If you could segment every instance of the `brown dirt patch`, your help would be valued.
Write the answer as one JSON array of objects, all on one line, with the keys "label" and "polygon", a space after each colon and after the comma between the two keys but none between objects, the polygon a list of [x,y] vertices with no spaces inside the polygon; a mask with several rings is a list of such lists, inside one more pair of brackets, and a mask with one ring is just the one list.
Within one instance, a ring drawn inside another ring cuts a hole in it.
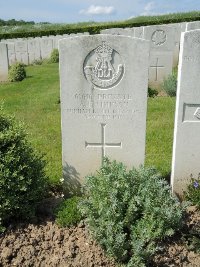
[{"label": "brown dirt patch", "polygon": [[[91,237],[87,228],[82,221],[78,226],[69,228],[60,228],[56,225],[52,216],[52,207],[48,199],[41,212],[45,213],[45,217],[40,217],[35,223],[27,224],[20,224],[10,225],[6,232],[0,236],[0,266],[4,267],[11,266],[24,267],[28,266],[39,267],[55,266],[64,267],[98,267],[102,266],[109,267],[117,267],[117,264],[111,259],[107,257],[102,249]],[[184,232],[185,239],[183,239],[183,233],[180,233],[174,237],[160,244],[161,249],[152,259],[148,266],[151,267],[166,267],[200,267],[200,254],[194,249],[199,246],[195,243],[195,247],[190,238],[195,233],[198,241],[200,241],[200,212],[193,207],[188,210]]]}]

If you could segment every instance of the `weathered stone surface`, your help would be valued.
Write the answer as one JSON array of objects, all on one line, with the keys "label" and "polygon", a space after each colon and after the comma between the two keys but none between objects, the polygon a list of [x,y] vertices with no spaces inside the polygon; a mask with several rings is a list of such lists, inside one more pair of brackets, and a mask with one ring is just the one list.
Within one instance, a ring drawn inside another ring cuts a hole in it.
[{"label": "weathered stone surface", "polygon": [[8,79],[8,53],[7,44],[1,43],[0,44],[0,82],[3,81],[7,81]]},{"label": "weathered stone surface", "polygon": [[140,26],[142,27],[135,27],[134,30],[134,37],[140,38],[144,38],[144,27]]},{"label": "weathered stone surface", "polygon": [[15,46],[14,42],[10,42],[10,40],[7,44],[8,50],[8,56],[9,66],[10,66],[15,63],[16,63],[16,59]]},{"label": "weathered stone surface", "polygon": [[105,34],[120,35],[130,36],[134,37],[134,29],[132,28],[127,29],[126,27],[126,29],[122,28],[111,28],[109,29],[101,30],[101,34]]},{"label": "weathered stone surface", "polygon": [[[143,38],[150,41],[150,57],[149,74],[150,72],[149,79],[149,86],[151,86],[155,88],[160,88],[161,85],[163,81],[163,78],[170,74],[171,74],[172,70],[173,58],[173,52],[175,43],[174,36],[175,29],[172,27],[164,25],[154,25],[152,26],[148,26],[144,27],[143,34]],[[157,70],[156,69],[158,70],[156,77],[153,73]],[[156,68],[156,63],[158,65]]]},{"label": "weathered stone surface", "polygon": [[155,25],[151,26],[148,26],[144,27],[143,39],[151,41],[150,42],[150,50],[158,52],[159,51],[168,51],[172,52],[174,48],[175,30],[174,28],[169,26],[163,25]]},{"label": "weathered stone surface", "polygon": [[29,64],[33,63],[36,60],[40,60],[41,58],[41,54],[40,43],[39,39],[35,38],[34,38],[27,40],[28,46],[28,52],[29,60]]},{"label": "weathered stone surface", "polygon": [[27,65],[29,64],[28,57],[28,46],[27,41],[25,41],[21,39],[15,42],[15,49],[16,57],[16,61],[23,63]]},{"label": "weathered stone surface", "polygon": [[51,53],[53,49],[53,40],[52,38],[48,38],[44,36],[44,38],[43,36],[40,40],[41,54],[41,58],[44,59],[49,58]]},{"label": "weathered stone surface", "polygon": [[192,22],[188,22],[186,25],[186,31],[192,31],[190,30],[200,29],[200,21],[196,21]]},{"label": "weathered stone surface", "polygon": [[145,146],[146,111],[148,75],[149,44],[147,41],[125,36],[106,35],[102,35],[85,36],[63,39],[59,41],[60,63],[61,93],[62,129],[63,169],[65,179],[72,191],[75,190],[79,183],[83,181],[84,176],[96,171],[101,165],[104,155],[123,162],[129,167],[133,166],[137,167],[144,162]]},{"label": "weathered stone surface", "polygon": [[200,30],[196,30],[194,31],[186,32],[182,34],[180,52],[180,58],[178,80],[177,99],[175,121],[174,138],[173,153],[172,170],[171,181],[173,192],[182,195],[183,191],[186,190],[187,186],[190,181],[191,177],[198,178],[200,171],[199,161],[200,157],[200,144],[199,140],[200,124],[200,91],[199,87],[200,81],[200,77],[199,73],[200,67]]},{"label": "weathered stone surface", "polygon": [[181,22],[183,23],[180,23],[168,24],[175,29],[175,34],[174,39],[175,37],[174,41],[175,41],[174,45],[173,56],[173,67],[176,67],[178,65],[179,55],[180,47],[180,43],[181,33],[186,31],[186,22]]},{"label": "weathered stone surface", "polygon": [[171,74],[172,70],[172,66],[173,62],[172,52],[152,52],[154,53],[150,53],[149,75],[149,86],[153,88],[158,88],[165,78],[167,78],[167,76]]}]

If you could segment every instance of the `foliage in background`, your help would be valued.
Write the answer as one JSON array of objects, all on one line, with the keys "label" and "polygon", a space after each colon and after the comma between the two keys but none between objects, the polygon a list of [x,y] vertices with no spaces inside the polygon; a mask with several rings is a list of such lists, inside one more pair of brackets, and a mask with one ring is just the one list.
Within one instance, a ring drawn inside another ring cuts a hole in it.
[{"label": "foliage in background", "polygon": [[24,25],[30,24],[33,25],[36,23],[33,21],[29,21],[19,20],[19,21],[14,19],[6,20],[8,21],[1,19],[0,20],[0,26],[14,26],[21,25],[19,26]]},{"label": "foliage in background", "polygon": [[59,61],[59,53],[58,49],[53,49],[52,51],[49,59],[49,63],[58,63]]},{"label": "foliage in background", "polygon": [[168,77],[164,79],[164,80],[161,86],[164,91],[169,95],[167,96],[176,96],[177,86],[177,68],[174,68],[171,75],[168,75]]},{"label": "foliage in background", "polygon": [[123,21],[105,22],[101,23],[93,22],[87,22],[72,24],[60,24],[40,23],[32,25],[26,25],[10,27],[6,26],[0,27],[0,39],[18,38],[22,38],[42,36],[65,34],[75,33],[88,32],[91,34],[98,34],[101,30],[109,28],[116,28],[137,27],[142,26],[174,23],[187,22],[193,21],[200,20],[200,11],[192,11],[194,12],[176,13],[163,15],[153,16],[141,16],[132,18],[128,20]]},{"label": "foliage in background", "polygon": [[81,213],[78,206],[80,201],[83,198],[76,196],[75,196],[68,199],[64,200],[56,212],[56,222],[59,226],[64,227],[68,226],[67,227],[78,224],[81,221],[82,217]]},{"label": "foliage in background", "polygon": [[8,80],[12,82],[22,81],[22,80],[26,78],[26,72],[24,64],[22,63],[16,62],[18,63],[13,64],[9,69],[8,74]]},{"label": "foliage in background", "polygon": [[106,158],[103,165],[97,174],[87,177],[85,187],[85,193],[87,197],[82,203],[81,207],[83,214],[87,217],[87,221],[95,237],[101,245],[105,248],[108,253],[113,256],[119,261],[127,263],[127,266],[138,266],[143,267],[148,260],[150,256],[153,255],[157,248],[158,241],[174,234],[174,232],[180,228],[183,214],[183,209],[177,199],[171,195],[170,189],[165,180],[161,178],[155,169],[142,167],[138,170],[134,169],[127,171],[124,165],[115,161],[112,162]]},{"label": "foliage in background", "polygon": [[22,125],[16,123],[13,117],[6,115],[0,106],[0,222],[3,224],[11,218],[24,218],[26,219],[34,215],[37,204],[43,198],[47,185],[47,179],[44,172],[45,163],[40,155],[35,152],[27,141],[27,137]]},{"label": "foliage in background", "polygon": [[184,192],[184,196],[186,200],[190,201],[192,205],[196,205],[200,210],[200,175],[199,173],[199,177],[196,179],[192,177],[189,185],[188,186],[187,190],[188,191]]}]

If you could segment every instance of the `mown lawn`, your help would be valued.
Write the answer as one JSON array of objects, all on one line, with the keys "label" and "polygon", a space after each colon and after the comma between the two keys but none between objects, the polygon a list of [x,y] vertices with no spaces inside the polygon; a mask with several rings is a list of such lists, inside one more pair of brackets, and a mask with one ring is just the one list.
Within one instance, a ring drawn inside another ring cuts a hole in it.
[{"label": "mown lawn", "polygon": [[22,120],[25,124],[29,136],[28,136],[35,148],[45,154],[45,158],[47,162],[47,173],[51,182],[58,182],[61,176],[61,137],[60,116],[59,93],[59,81],[58,64],[45,64],[47,65],[33,66],[26,67],[28,78],[21,82],[0,84],[0,99],[4,101],[4,107],[7,112],[15,115],[17,119]]},{"label": "mown lawn", "polygon": [[[26,127],[29,139],[35,148],[44,154],[47,162],[47,166],[46,170],[51,183],[58,183],[62,173],[61,160],[61,133],[59,95],[59,81],[58,64],[45,64],[47,65],[30,66],[26,67],[28,78],[21,82],[15,83],[4,83],[0,84],[0,100],[4,100],[4,109],[10,114],[14,114],[18,120],[22,120]],[[157,167],[165,176],[170,173],[171,165],[171,160],[174,120],[175,98],[164,97],[148,98],[147,128],[146,145],[146,165]]]}]

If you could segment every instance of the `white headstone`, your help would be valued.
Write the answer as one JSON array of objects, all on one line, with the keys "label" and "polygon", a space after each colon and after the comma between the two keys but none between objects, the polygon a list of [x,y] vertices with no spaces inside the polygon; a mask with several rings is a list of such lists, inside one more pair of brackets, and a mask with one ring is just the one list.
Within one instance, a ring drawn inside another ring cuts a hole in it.
[{"label": "white headstone", "polygon": [[155,52],[162,51],[167,51],[172,52],[174,48],[174,39],[175,32],[174,28],[166,25],[151,25],[153,26],[148,26],[144,27],[144,39],[150,41],[150,47],[151,51],[157,51]]},{"label": "white headstone", "polygon": [[15,46],[16,60],[19,62],[23,63],[27,65],[29,64],[28,57],[28,50],[27,41],[21,40],[23,41],[17,41],[15,42]]},{"label": "white headstone", "polygon": [[155,87],[155,88],[159,87],[162,81],[167,78],[167,76],[171,74],[172,70],[173,60],[172,53],[170,52],[152,52],[154,53],[150,53],[149,75],[149,86],[153,88]]},{"label": "white headstone", "polygon": [[178,65],[179,55],[180,47],[180,43],[181,33],[186,31],[186,22],[181,22],[183,23],[179,23],[169,24],[169,26],[173,27],[175,30],[175,39],[173,55],[173,67],[177,67]]},{"label": "white headstone", "polygon": [[0,43],[0,82],[5,81],[9,80],[8,79],[8,53],[7,44],[3,43]]},{"label": "white headstone", "polygon": [[7,43],[8,51],[8,56],[9,66],[14,65],[12,64],[16,63],[17,59],[16,61],[15,45],[14,42],[9,42]]},{"label": "white headstone", "polygon": [[140,38],[144,38],[144,27],[142,26],[140,27],[134,27],[134,37]]},{"label": "white headstone", "polygon": [[40,40],[41,54],[41,58],[44,59],[49,58],[53,49],[53,39],[46,37],[42,37]]},{"label": "white headstone", "polygon": [[178,79],[177,99],[176,106],[173,153],[171,181],[173,192],[182,195],[190,181],[191,177],[198,178],[200,171],[200,166],[199,162],[200,156],[200,144],[199,140],[200,126],[200,90],[199,86],[200,82],[200,77],[199,73],[200,69],[200,30],[191,31],[183,33],[181,37],[180,56]]},{"label": "white headstone", "polygon": [[200,21],[196,21],[192,22],[188,22],[186,25],[186,31],[192,31],[190,30],[200,29]]},{"label": "white headstone", "polygon": [[130,36],[134,37],[134,30],[131,28],[127,29],[119,28],[111,28],[109,29],[101,30],[101,34],[106,34],[121,35]]},{"label": "white headstone", "polygon": [[[163,82],[163,78],[168,76],[168,75],[172,73],[173,58],[173,54],[175,42],[174,38],[175,30],[173,27],[162,25],[154,25],[152,26],[148,26],[144,27],[144,32],[143,36],[145,40],[149,40],[150,42],[150,57],[149,74],[150,72],[149,79],[149,86],[153,87],[154,88],[159,88],[162,82]],[[155,75],[152,75],[152,72],[155,72]],[[159,71],[157,72],[157,68],[159,68]],[[160,76],[159,73],[163,73]]]},{"label": "white headstone", "polygon": [[123,162],[129,167],[135,166],[136,167],[144,163],[145,147],[146,114],[147,100],[148,70],[149,48],[149,42],[125,36],[106,35],[100,34],[101,35],[85,36],[64,39],[59,41],[60,63],[61,95],[62,125],[62,138],[63,166],[64,176],[70,185],[75,184],[82,181],[84,177],[98,169],[101,165],[104,156]]},{"label": "white headstone", "polygon": [[41,54],[40,43],[39,39],[31,39],[27,41],[28,43],[28,50],[29,64],[33,63],[36,60],[40,60],[41,58]]}]

